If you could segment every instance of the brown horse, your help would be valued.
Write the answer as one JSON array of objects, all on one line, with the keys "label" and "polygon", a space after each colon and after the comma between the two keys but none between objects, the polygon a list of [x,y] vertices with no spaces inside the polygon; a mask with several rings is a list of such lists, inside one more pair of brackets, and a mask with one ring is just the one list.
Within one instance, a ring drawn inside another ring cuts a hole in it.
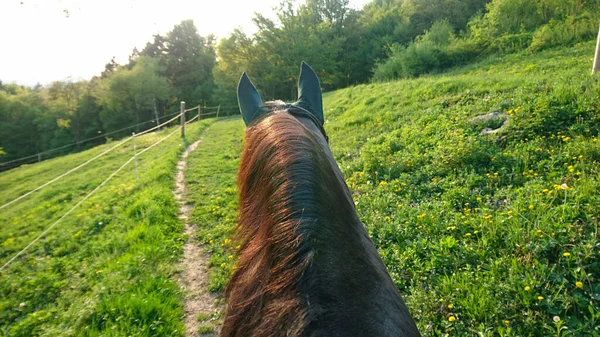
[{"label": "brown horse", "polygon": [[293,104],[278,102],[263,103],[258,92],[244,72],[238,86],[238,98],[243,117],[247,125],[245,144],[238,179],[240,194],[240,210],[238,237],[241,244],[239,262],[226,291],[227,305],[221,336],[420,336],[416,326],[363,225],[358,218],[350,192],[328,146],[328,140],[324,129],[321,90],[317,76],[309,66],[303,63],[299,83],[299,101]]}]

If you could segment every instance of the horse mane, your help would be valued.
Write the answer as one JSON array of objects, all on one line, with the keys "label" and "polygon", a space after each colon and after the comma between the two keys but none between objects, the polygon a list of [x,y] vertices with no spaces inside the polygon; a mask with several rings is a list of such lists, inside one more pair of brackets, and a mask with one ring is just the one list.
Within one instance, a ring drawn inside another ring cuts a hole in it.
[{"label": "horse mane", "polygon": [[227,306],[220,336],[317,336],[325,331],[328,336],[361,335],[383,336],[381,328],[394,333],[389,335],[416,335],[402,332],[411,331],[398,326],[404,315],[414,323],[356,213],[350,193],[338,169],[316,138],[301,122],[285,111],[277,111],[266,115],[248,127],[238,177],[240,215],[237,230],[237,241],[240,245],[238,263],[226,289]]}]

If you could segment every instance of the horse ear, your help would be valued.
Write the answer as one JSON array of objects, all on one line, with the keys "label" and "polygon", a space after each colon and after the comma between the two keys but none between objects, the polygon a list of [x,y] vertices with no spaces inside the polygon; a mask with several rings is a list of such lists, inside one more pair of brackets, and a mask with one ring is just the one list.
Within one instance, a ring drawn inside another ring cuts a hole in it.
[{"label": "horse ear", "polygon": [[263,103],[262,99],[258,91],[253,84],[245,72],[242,75],[238,84],[237,93],[239,107],[244,121],[247,127],[260,113],[260,109]]},{"label": "horse ear", "polygon": [[309,65],[302,61],[298,85],[298,101],[296,104],[310,111],[322,122],[324,122],[321,87],[318,77],[313,69]]}]

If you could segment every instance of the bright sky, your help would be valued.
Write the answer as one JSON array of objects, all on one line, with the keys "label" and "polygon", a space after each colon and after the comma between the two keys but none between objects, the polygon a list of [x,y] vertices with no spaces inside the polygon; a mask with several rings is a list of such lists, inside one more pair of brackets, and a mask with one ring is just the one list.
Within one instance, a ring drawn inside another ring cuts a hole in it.
[{"label": "bright sky", "polygon": [[[100,73],[114,55],[119,63],[125,63],[135,46],[141,50],[154,34],[166,34],[176,24],[185,19],[193,19],[202,37],[212,33],[219,37],[226,37],[236,27],[240,27],[247,33],[254,33],[255,29],[251,20],[255,12],[275,18],[272,8],[280,4],[279,0],[95,0],[0,0],[0,79],[5,83],[15,82],[23,85],[47,84],[54,80],[61,80],[68,77],[88,79]],[[370,0],[350,0],[350,6],[360,8]]]}]

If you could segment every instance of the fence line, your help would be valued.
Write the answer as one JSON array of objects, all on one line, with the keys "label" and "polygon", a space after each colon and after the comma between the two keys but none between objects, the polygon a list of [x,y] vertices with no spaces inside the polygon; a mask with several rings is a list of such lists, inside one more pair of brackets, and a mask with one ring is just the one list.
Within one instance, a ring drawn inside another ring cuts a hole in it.
[{"label": "fence line", "polygon": [[[142,125],[150,123],[156,123],[156,119],[154,118],[147,121],[132,125],[116,130],[96,136],[85,139],[80,141],[47,150],[31,155],[18,158],[5,162],[0,162],[0,170],[3,166],[5,167],[10,164],[30,159],[35,159],[37,158],[40,162],[40,156],[46,154],[59,150],[63,149],[88,142],[94,140],[107,137],[108,136],[114,134]],[[211,107],[207,106],[202,106],[198,105],[198,106],[185,110],[185,112],[192,111],[198,109],[215,109],[220,107],[218,106]],[[175,115],[179,115],[181,112],[178,111],[173,113],[158,117],[158,120]],[[221,107],[222,110],[235,110],[239,108],[236,106],[229,107]],[[203,114],[201,112],[200,117],[209,115],[215,113]],[[236,111],[230,112],[222,112],[226,114],[235,113]],[[145,131],[138,134],[139,135],[146,133],[147,129]],[[154,130],[158,128],[156,126],[151,129]]]},{"label": "fence line", "polygon": [[198,109],[199,108],[204,108],[199,105],[188,109],[185,109],[184,112],[187,112]]},{"label": "fence line", "polygon": [[196,116],[192,118],[188,121],[185,122],[185,126],[186,125],[192,122],[200,116],[198,115],[196,115]]},{"label": "fence line", "polygon": [[40,190],[45,187],[55,182],[69,174],[76,171],[81,168],[103,156],[112,151],[126,142],[130,140],[133,137],[131,136],[120,142],[114,146],[92,158],[83,163],[76,167],[49,181],[42,185],[41,185],[34,189],[1,206],[0,205],[0,210],[26,197],[35,192]]},{"label": "fence line", "polygon": [[[127,127],[92,137],[76,142],[58,147],[47,150],[31,155],[15,159],[5,162],[0,163],[0,167],[17,162],[28,159],[40,158],[38,157],[42,155],[50,153],[55,151],[74,146],[78,144],[82,144],[93,140],[101,138],[133,128],[142,125],[150,123],[156,123],[156,119],[152,118],[154,119],[150,120],[136,124],[128,126]],[[169,117],[181,113],[178,111],[173,113],[159,117],[159,120],[163,118]]]},{"label": "fence line", "polygon": [[[0,272],[21,255],[41,238],[44,236],[55,226],[75,209],[83,203],[103,186],[117,174],[127,166],[130,162],[134,160],[134,157],[132,156],[121,166],[93,190],[88,194],[74,206],[64,214],[24,248],[20,251],[2,266],[0,268]],[[176,127],[176,130],[172,132],[168,135],[148,147],[139,153],[138,156],[144,153],[173,135],[180,129]]]},{"label": "fence line", "polygon": [[[112,151],[121,145],[133,138],[148,132],[153,129],[149,129],[142,133],[131,136],[120,142],[116,145],[94,157],[74,168],[57,177],[42,185],[36,188],[1,206],[0,205],[0,209],[2,209],[17,201],[22,199],[37,191],[66,176],[71,173],[76,171],[99,158]],[[180,116],[178,115],[170,120],[163,123],[153,128],[154,129],[166,125],[174,120]]]},{"label": "fence line", "polygon": [[136,134],[135,136],[137,137],[144,134],[152,131],[166,125],[167,124],[173,121],[179,117],[180,117],[181,113],[179,113],[179,114],[169,120],[142,132]]}]

